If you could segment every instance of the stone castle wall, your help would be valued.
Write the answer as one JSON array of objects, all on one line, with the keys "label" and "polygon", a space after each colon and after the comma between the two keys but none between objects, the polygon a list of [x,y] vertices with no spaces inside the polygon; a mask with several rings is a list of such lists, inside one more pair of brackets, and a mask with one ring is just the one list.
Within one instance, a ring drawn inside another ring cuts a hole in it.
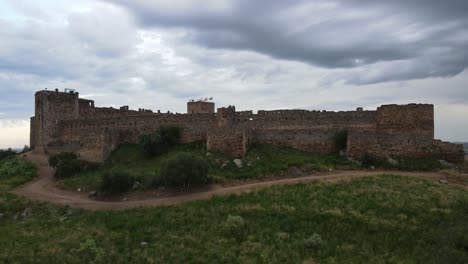
[{"label": "stone castle wall", "polygon": [[417,157],[430,156],[458,162],[460,158],[458,145],[434,140],[434,113],[433,106],[428,104],[390,105],[381,106],[375,111],[344,111],[338,112],[294,110],[258,111],[257,115],[250,111],[236,111],[234,106],[218,109],[217,113],[204,113],[182,114],[154,112],[145,109],[129,110],[128,105],[118,109],[112,108],[95,107],[92,100],[80,99],[78,93],[72,92],[67,93],[48,91],[38,91],[36,97],[35,116],[31,118],[31,146],[43,149],[49,153],[74,152],[89,160],[102,161],[119,145],[125,143],[136,143],[141,135],[154,133],[161,124],[176,124],[182,128],[182,142],[206,140],[209,151],[218,151],[234,156],[241,156],[245,154],[250,143],[254,142],[291,147],[306,151],[328,153],[336,151],[334,136],[339,130],[347,130],[349,134],[347,148],[348,155],[358,158],[367,153],[381,157],[408,156]]}]

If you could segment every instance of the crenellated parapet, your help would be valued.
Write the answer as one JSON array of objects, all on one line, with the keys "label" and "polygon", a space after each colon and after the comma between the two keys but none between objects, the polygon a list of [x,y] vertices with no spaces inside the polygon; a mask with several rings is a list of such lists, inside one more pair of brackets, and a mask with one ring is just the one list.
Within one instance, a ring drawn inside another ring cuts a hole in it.
[{"label": "crenellated parapet", "polygon": [[214,113],[214,102],[188,102],[187,107],[187,114],[182,114],[145,109],[131,110],[127,105],[118,108],[108,107],[96,107],[93,100],[79,98],[79,94],[72,90],[65,92],[43,90],[35,94],[35,114],[31,119],[31,146],[52,153],[67,151],[74,152],[89,160],[103,161],[112,150],[122,143],[135,143],[141,135],[152,133],[164,124],[175,124],[182,128],[182,142],[207,141],[208,150],[221,152],[234,156],[242,156],[247,152],[249,144],[255,142],[295,148],[304,151],[326,153],[337,151],[334,140],[335,133],[344,130],[348,131],[347,148],[347,156],[358,158],[366,154],[384,157],[410,156],[415,157],[433,157],[453,162],[463,161],[463,149],[460,145],[434,140],[434,106],[429,104],[383,105],[374,110],[364,110],[360,108],[354,111],[280,110],[264,111],[236,111],[235,106],[221,107]]}]

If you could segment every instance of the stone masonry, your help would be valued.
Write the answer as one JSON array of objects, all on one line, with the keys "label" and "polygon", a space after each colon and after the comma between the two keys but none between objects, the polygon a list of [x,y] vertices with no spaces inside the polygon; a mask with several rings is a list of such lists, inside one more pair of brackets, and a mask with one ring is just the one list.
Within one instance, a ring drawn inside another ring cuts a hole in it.
[{"label": "stone masonry", "polygon": [[42,90],[35,93],[35,115],[31,117],[30,144],[35,150],[53,154],[61,152],[73,152],[88,160],[95,161],[104,161],[111,151],[122,143],[136,143],[141,135],[152,133],[162,124],[174,124],[180,126],[182,130],[181,143],[206,140],[208,150],[222,152],[229,155],[238,157],[244,155],[251,143],[263,143],[290,147],[309,152],[329,153],[336,151],[334,136],[339,130],[348,130],[347,152],[348,157],[359,158],[366,154],[385,158],[392,157],[432,157],[456,163],[462,163],[464,159],[463,146],[434,139],[434,106],[429,104],[384,105],[373,111],[362,110],[333,112],[323,111],[293,110],[258,111],[255,115],[252,111],[236,111],[234,106],[219,108],[215,114],[213,102],[189,102],[187,106],[188,114],[162,113],[144,109],[130,110],[128,106],[117,108],[95,107],[94,101],[79,98],[79,93],[72,91],[66,92]]}]

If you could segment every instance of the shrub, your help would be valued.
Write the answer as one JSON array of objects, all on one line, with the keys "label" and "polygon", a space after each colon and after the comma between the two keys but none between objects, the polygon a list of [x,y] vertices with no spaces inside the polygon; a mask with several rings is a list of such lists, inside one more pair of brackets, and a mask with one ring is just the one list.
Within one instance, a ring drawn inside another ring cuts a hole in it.
[{"label": "shrub", "polygon": [[168,124],[166,125],[161,125],[158,130],[157,133],[158,134],[161,141],[171,146],[178,144],[180,139],[181,133],[179,126]]},{"label": "shrub", "polygon": [[367,167],[373,166],[378,167],[376,166],[381,166],[386,162],[381,159],[367,153],[361,157],[362,166]]},{"label": "shrub", "polygon": [[59,178],[71,177],[81,172],[86,171],[94,170],[99,168],[99,163],[90,162],[83,160],[79,160],[77,154],[64,152],[50,157],[49,160],[49,165],[54,168],[55,168],[55,172],[54,177]]},{"label": "shrub", "polygon": [[50,157],[48,161],[50,166],[54,168],[56,168],[58,164],[59,163],[64,161],[77,160],[78,158],[78,156],[76,154],[68,152],[63,152],[58,154],[57,154]]},{"label": "shrub", "polygon": [[7,157],[16,155],[16,152],[14,151],[10,148],[6,149],[8,150],[0,150],[0,160],[1,160]]},{"label": "shrub", "polygon": [[245,237],[246,233],[246,225],[245,221],[242,216],[229,215],[227,219],[223,225],[223,228],[226,234],[234,238],[239,241],[243,239]]},{"label": "shrub", "polygon": [[335,146],[338,151],[346,149],[348,133],[347,130],[341,130],[337,132],[336,132],[334,136],[334,140]]},{"label": "shrub", "polygon": [[188,153],[182,152],[165,161],[161,164],[160,174],[162,181],[167,186],[180,187],[187,188],[193,185],[198,185],[206,183],[208,178],[207,176],[209,167],[208,161],[199,156]]},{"label": "shrub", "polygon": [[305,246],[309,248],[317,249],[321,246],[322,246],[324,242],[320,235],[316,233],[313,234],[313,235],[306,239],[304,241]]},{"label": "shrub", "polygon": [[35,177],[36,173],[36,169],[34,165],[32,163],[22,160],[15,158],[10,158],[12,159],[7,159],[3,161],[0,165],[0,179],[5,178],[7,178],[17,176],[22,176],[26,177],[31,178]]},{"label": "shrub", "polygon": [[140,137],[139,144],[141,147],[144,154],[148,157],[150,157],[162,154],[168,152],[170,148],[179,143],[181,132],[179,126],[173,125],[168,124],[166,125],[161,125],[156,132],[156,133],[148,135],[144,135]]},{"label": "shrub", "polygon": [[131,177],[128,173],[116,171],[109,171],[111,172],[106,172],[103,174],[102,181],[100,186],[100,190],[106,192],[113,194],[124,193],[128,191],[133,187],[134,181],[133,177]]}]

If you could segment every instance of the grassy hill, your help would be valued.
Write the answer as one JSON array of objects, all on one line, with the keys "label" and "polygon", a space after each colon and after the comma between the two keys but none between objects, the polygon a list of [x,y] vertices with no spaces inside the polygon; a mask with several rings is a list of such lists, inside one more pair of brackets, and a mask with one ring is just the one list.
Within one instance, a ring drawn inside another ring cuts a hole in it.
[{"label": "grassy hill", "polygon": [[72,177],[64,179],[58,183],[60,187],[68,189],[80,189],[86,191],[96,190],[101,182],[103,174],[110,171],[116,171],[128,173],[140,183],[143,190],[154,188],[154,184],[157,180],[163,162],[183,152],[187,152],[202,157],[208,161],[210,165],[208,176],[211,183],[228,183],[248,179],[260,179],[273,176],[292,176],[309,175],[319,171],[340,170],[346,170],[362,168],[367,168],[371,165],[378,167],[389,169],[414,170],[436,170],[442,167],[436,159],[400,159],[397,165],[388,164],[385,160],[369,159],[363,167],[336,154],[323,154],[304,152],[290,148],[259,144],[255,144],[250,147],[245,157],[241,158],[242,167],[238,167],[234,162],[233,158],[217,153],[206,152],[206,142],[195,142],[189,144],[177,145],[170,152],[148,159],[144,157],[138,145],[122,145],[111,154],[107,163],[97,171],[84,172]]},{"label": "grassy hill", "polygon": [[126,172],[135,178],[142,184],[143,188],[151,188],[152,182],[158,176],[162,163],[166,160],[182,152],[188,152],[202,157],[210,163],[209,177],[212,182],[221,183],[246,179],[257,179],[285,173],[291,167],[296,167],[305,173],[312,173],[315,171],[327,171],[330,169],[351,169],[359,166],[335,154],[330,154],[326,155],[322,154],[304,152],[289,148],[276,147],[268,145],[253,145],[249,150],[246,156],[241,159],[242,165],[240,168],[234,163],[234,159],[218,153],[211,153],[206,151],[206,142],[194,142],[194,143],[179,145],[175,147],[167,153],[149,159],[145,159],[138,145],[124,145],[115,150],[110,156],[108,162],[100,169],[96,171],[81,173],[74,177],[65,179],[58,184],[64,188],[89,190],[96,189],[100,182],[103,174],[107,171],[113,170]]},{"label": "grassy hill", "polygon": [[[184,205],[122,211],[107,211],[93,212],[27,201],[8,193],[13,187],[32,178],[21,174],[15,175],[0,174],[0,263],[271,263],[468,263],[468,193],[465,189],[437,183],[429,180],[391,175],[363,178],[349,182],[329,183],[313,183],[274,187],[246,194],[218,197],[205,201],[191,202]],[[0,172],[4,167],[0,161]]]}]

